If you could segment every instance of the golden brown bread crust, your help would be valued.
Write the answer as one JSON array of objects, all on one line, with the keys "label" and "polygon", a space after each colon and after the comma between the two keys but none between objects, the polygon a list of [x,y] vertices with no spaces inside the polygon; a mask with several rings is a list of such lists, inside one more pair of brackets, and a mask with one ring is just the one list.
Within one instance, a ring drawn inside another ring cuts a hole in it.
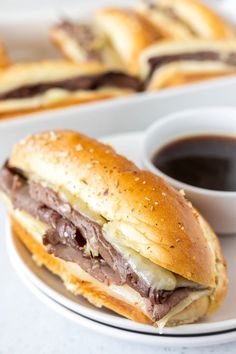
[{"label": "golden brown bread crust", "polygon": [[107,221],[106,226],[110,226],[110,231],[115,233],[117,238],[122,242],[153,262],[188,279],[211,287],[215,287],[215,259],[207,239],[198,223],[198,219],[183,196],[176,191],[160,178],[148,172],[140,170],[131,162],[117,154],[108,146],[75,132],[69,131],[43,133],[30,137],[16,145],[10,159],[10,165],[23,169],[27,176],[41,180],[56,190],[62,190],[68,197],[68,203],[75,197],[82,200],[96,213],[103,216]]},{"label": "golden brown bread crust", "polygon": [[228,285],[227,268],[227,264],[222,254],[219,240],[214,232],[204,218],[195,210],[194,211],[198,219],[199,224],[204,233],[207,237],[209,243],[214,251],[215,257],[215,271],[216,285],[213,292],[210,297],[210,302],[207,314],[210,315],[216,311],[220,306],[227,293]]},{"label": "golden brown bread crust", "polygon": [[[139,1],[136,11],[143,16],[151,23],[152,23],[160,34],[160,36],[164,39],[185,40],[190,38],[194,38],[193,34],[187,26],[173,18],[167,13],[163,10],[159,3],[158,8],[151,7],[149,3],[145,1]],[[153,2],[154,6],[156,3],[154,0]]]},{"label": "golden brown bread crust", "polygon": [[210,39],[228,39],[234,37],[234,34],[232,30],[229,25],[224,22],[214,11],[204,4],[199,0],[160,0],[166,6],[172,6],[174,10],[176,10],[178,14],[183,14],[184,20],[188,21],[188,24],[192,24],[194,30],[198,33],[199,37]]},{"label": "golden brown bread crust", "polygon": [[138,57],[142,50],[153,43],[161,37],[152,24],[144,17],[136,12],[131,10],[114,8],[106,8],[97,12],[96,19],[97,24],[101,29],[109,38],[119,55],[123,60],[130,72],[136,74],[138,67]]},{"label": "golden brown bread crust", "polygon": [[[218,15],[215,12],[200,1],[194,0],[160,0],[152,2],[158,4],[158,9],[149,8],[148,3],[143,2],[138,8],[138,11],[148,18],[166,38],[179,39],[190,39],[196,37],[210,39],[229,39],[235,37],[234,29],[228,24]],[[169,13],[170,9],[177,17],[176,18]]]}]

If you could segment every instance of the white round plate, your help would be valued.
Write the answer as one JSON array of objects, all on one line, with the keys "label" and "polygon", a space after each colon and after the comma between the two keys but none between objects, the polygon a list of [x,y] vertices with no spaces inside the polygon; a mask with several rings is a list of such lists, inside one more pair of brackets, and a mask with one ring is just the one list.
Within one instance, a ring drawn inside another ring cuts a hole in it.
[{"label": "white round plate", "polygon": [[[236,237],[230,236],[221,239],[224,255],[228,262],[230,282],[230,288],[226,299],[220,310],[215,315],[196,324],[185,325],[172,328],[165,328],[163,334],[160,336],[155,328],[148,325],[139,324],[119,316],[104,308],[100,309],[93,306],[80,296],[75,296],[66,290],[58,277],[56,277],[44,268],[40,268],[33,262],[29,253],[25,248],[11,233],[9,224],[7,224],[7,234],[9,255],[18,273],[22,275],[37,291],[47,297],[50,304],[53,300],[64,314],[70,313],[74,320],[76,316],[99,326],[106,326],[106,333],[111,335],[120,331],[128,333],[128,337],[133,336],[141,336],[140,341],[144,342],[146,337],[150,337],[156,343],[163,343],[171,345],[177,342],[181,345],[187,345],[187,340],[192,345],[201,345],[221,343],[236,340],[236,308],[235,304],[236,280],[236,260],[234,256],[236,245]],[[116,135],[103,138],[102,140],[109,143],[115,147],[118,152],[125,155],[139,165],[141,165],[139,157],[142,139],[142,133]],[[77,320],[81,325],[81,320]]]}]

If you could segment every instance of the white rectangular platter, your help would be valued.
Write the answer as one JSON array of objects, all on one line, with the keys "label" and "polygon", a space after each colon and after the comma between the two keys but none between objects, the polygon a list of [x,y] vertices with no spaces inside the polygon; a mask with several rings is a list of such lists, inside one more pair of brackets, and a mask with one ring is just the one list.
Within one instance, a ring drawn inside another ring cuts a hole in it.
[{"label": "white rectangular platter", "polygon": [[[85,106],[76,106],[72,108],[64,108],[59,111],[41,114],[34,114],[34,116],[44,116],[46,120],[52,117],[52,121],[55,116],[61,116],[61,112],[66,112],[71,122],[73,121],[72,117],[78,114],[82,131],[84,128],[84,118],[93,120],[92,116],[97,118],[96,107],[100,110],[101,106],[104,116],[113,107],[118,112],[113,112],[109,120],[104,123],[98,124],[94,123],[92,127],[91,134],[102,134],[110,133],[109,128],[112,121],[112,126],[116,129],[118,123],[121,126],[126,125],[126,129],[141,129],[152,121],[158,115],[164,114],[171,110],[181,108],[195,104],[233,104],[233,92],[230,88],[236,86],[236,76],[234,77],[217,79],[177,88],[164,90],[153,93],[146,93],[138,94],[133,97],[122,99],[89,104]],[[135,6],[138,0],[119,0],[118,4],[110,0],[87,0],[89,1],[74,0],[68,1],[64,0],[38,1],[32,2],[28,0],[22,0],[19,6],[15,4],[11,1],[1,4],[0,19],[0,36],[6,44],[12,61],[28,61],[41,60],[51,58],[59,58],[60,54],[54,47],[50,41],[49,36],[49,28],[57,21],[62,18],[89,19],[94,11],[99,8],[107,6]],[[221,14],[236,23],[236,7],[235,0],[205,0]],[[131,105],[137,105],[138,110],[135,114],[135,127],[131,121],[129,114],[129,119],[124,118],[124,113]],[[155,107],[155,116],[150,117],[150,113],[146,113],[148,107],[152,113]],[[47,123],[55,127],[55,122]],[[28,122],[29,130],[31,123]]]}]

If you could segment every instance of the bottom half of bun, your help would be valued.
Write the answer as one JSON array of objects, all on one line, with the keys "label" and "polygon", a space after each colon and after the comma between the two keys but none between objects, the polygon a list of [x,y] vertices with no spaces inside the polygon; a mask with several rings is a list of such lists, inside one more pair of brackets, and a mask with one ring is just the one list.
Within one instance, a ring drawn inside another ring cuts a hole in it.
[{"label": "bottom half of bun", "polygon": [[[19,214],[12,210],[10,215],[12,228],[14,233],[24,244],[31,253],[35,262],[40,266],[44,266],[54,274],[60,277],[67,289],[75,295],[83,295],[89,302],[98,307],[105,307],[127,318],[140,323],[152,324],[161,328],[165,326],[174,326],[187,323],[192,323],[208,314],[209,311],[212,312],[218,308],[224,297],[226,289],[226,278],[222,279],[218,283],[217,288],[209,293],[193,300],[190,304],[185,306],[166,320],[154,323],[145,312],[144,304],[140,295],[131,289],[127,289],[121,296],[119,292],[116,293],[113,288],[100,283],[82,270],[81,276],[76,269],[80,269],[78,266],[64,261],[49,254],[46,249],[39,240],[37,236],[33,235],[31,226],[29,228],[19,219]],[[225,276],[224,270],[222,270],[222,277]]]},{"label": "bottom half of bun", "polygon": [[162,68],[158,70],[154,71],[150,80],[146,87],[148,91],[161,89],[166,88],[176,87],[184,85],[212,79],[220,78],[225,76],[236,75],[236,71],[231,68],[222,68],[222,66],[217,67],[213,65],[210,68],[209,65],[193,64],[192,63],[188,64],[178,63],[180,64],[172,64],[166,65]]},{"label": "bottom half of bun", "polygon": [[108,88],[94,91],[81,91],[73,93],[66,92],[66,91],[58,93],[46,93],[36,97],[31,97],[24,99],[13,99],[0,101],[0,119],[5,119],[14,118],[22,115],[35,113],[43,111],[48,111],[61,108],[93,102],[129,95],[133,93],[131,90],[125,89]]}]

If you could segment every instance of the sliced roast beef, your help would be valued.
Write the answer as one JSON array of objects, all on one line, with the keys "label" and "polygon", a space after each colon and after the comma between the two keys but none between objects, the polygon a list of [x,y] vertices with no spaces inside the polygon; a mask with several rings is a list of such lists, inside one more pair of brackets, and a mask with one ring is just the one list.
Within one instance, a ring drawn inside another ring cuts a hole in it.
[{"label": "sliced roast beef", "polygon": [[94,253],[98,252],[112,268],[120,274],[121,279],[126,283],[127,273],[127,266],[128,266],[121,256],[108,241],[104,238],[101,226],[76,210],[72,208],[69,204],[61,200],[58,196],[52,189],[44,187],[41,184],[31,181],[29,183],[29,189],[31,197],[35,200],[43,203],[54,210],[58,212],[60,215],[69,220],[76,226],[85,239],[86,239]]},{"label": "sliced roast beef", "polygon": [[147,310],[151,318],[157,321],[164,317],[168,312],[182,301],[189,296],[192,291],[190,288],[179,288],[169,293],[167,297],[165,295],[160,301],[153,304],[150,300],[146,301],[147,306]]},{"label": "sliced roast beef", "polygon": [[107,284],[111,283],[119,285],[127,284],[137,291],[145,299],[150,317],[154,320],[161,318],[172,308],[189,295],[192,290],[189,288],[182,288],[172,291],[160,290],[156,289],[139,275],[113,246],[104,238],[101,226],[75,210],[67,203],[61,200],[56,193],[49,188],[44,187],[38,183],[29,181],[6,166],[0,170],[0,188],[10,197],[14,207],[26,211],[35,217],[47,224],[49,228],[43,237],[43,242],[46,247],[48,252],[66,261],[77,263],[86,272],[98,280]]},{"label": "sliced roast beef", "polygon": [[[111,281],[119,285],[127,283],[132,287],[139,292],[141,296],[148,298],[154,303],[160,296],[157,289],[155,289],[136,273],[125,259],[114,248],[104,237],[102,231],[101,226],[72,208],[69,204],[62,201],[54,191],[35,182],[28,182],[23,178],[5,167],[0,172],[0,183],[3,188],[11,198],[14,207],[28,212],[50,226],[54,231],[53,236],[57,235],[57,243],[68,247],[52,247],[51,252],[59,257],[66,254],[66,250],[72,254],[72,249],[79,252],[82,243],[81,236],[87,241],[93,254],[97,252],[111,269],[110,275],[112,275]],[[49,245],[52,238],[51,232],[51,238],[45,237],[45,242]],[[79,264],[80,258],[75,262]],[[99,280],[102,278],[98,274]]]},{"label": "sliced roast beef", "polygon": [[100,257],[91,258],[86,251],[86,241],[75,226],[71,221],[63,217],[56,211],[47,207],[44,203],[35,200],[30,196],[28,183],[25,179],[6,168],[6,167],[0,170],[0,187],[11,199],[13,206],[18,209],[26,211],[33,216],[39,219],[50,227],[43,239],[44,244],[48,246],[48,251],[65,260],[74,262],[80,265],[80,267],[100,281],[107,283],[111,282],[120,285],[124,283],[120,278],[118,273],[116,274],[112,268]]},{"label": "sliced roast beef", "polygon": [[69,242],[62,242],[59,233],[54,229],[49,229],[43,237],[43,242],[46,247],[49,253],[66,261],[73,262],[77,264],[86,272],[92,276],[96,279],[103,283],[108,284],[112,283],[118,285],[123,285],[118,273],[117,275],[108,264],[100,257],[91,257],[89,253],[86,252],[86,247],[85,242],[83,247],[75,247],[71,246]]},{"label": "sliced roast beef", "polygon": [[[107,263],[101,258],[87,258],[81,250],[77,250],[74,248],[60,243],[60,238],[58,234],[55,230],[50,229],[44,236],[43,240],[49,253],[64,260],[76,263],[89,274],[103,283],[109,284],[112,278],[112,284],[122,285],[118,274],[113,272]],[[155,322],[163,317],[174,307],[188,296],[193,291],[189,288],[180,288],[173,291],[163,291],[156,292],[155,297],[146,298],[147,313]]]},{"label": "sliced roast beef", "polygon": [[151,286],[145,279],[141,278],[124,258],[104,237],[101,226],[71,207],[69,204],[61,200],[55,192],[51,189],[47,188],[36,182],[30,180],[29,185],[30,194],[33,199],[46,205],[56,211],[65,218],[71,221],[77,228],[93,249],[98,252],[114,271],[119,274],[121,280],[126,283],[139,292],[142,296],[150,299],[153,303],[157,302],[159,297],[162,297],[161,292]]},{"label": "sliced roast beef", "polygon": [[130,89],[135,91],[139,91],[141,89],[141,85],[139,79],[135,77],[120,71],[110,71],[105,73],[90,75],[84,75],[57,81],[52,82],[38,83],[26,85],[16,88],[4,93],[0,93],[0,100],[16,99],[33,97],[44,93],[48,90],[53,89],[64,89],[72,92],[80,90],[96,90],[100,88],[108,87],[112,87],[124,89]]}]

